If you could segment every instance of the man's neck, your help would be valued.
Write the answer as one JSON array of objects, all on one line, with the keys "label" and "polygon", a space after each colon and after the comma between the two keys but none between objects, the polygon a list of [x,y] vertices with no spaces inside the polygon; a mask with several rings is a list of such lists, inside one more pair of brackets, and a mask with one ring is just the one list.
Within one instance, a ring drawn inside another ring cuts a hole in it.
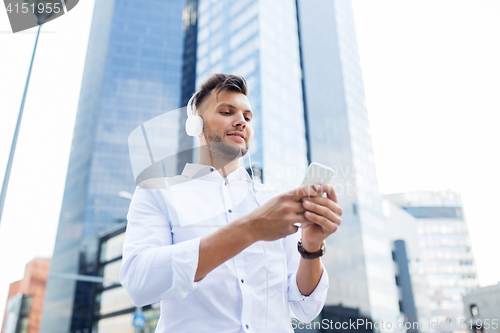
[{"label": "man's neck", "polygon": [[200,149],[200,152],[198,162],[199,164],[213,166],[221,175],[224,179],[228,175],[234,171],[239,168],[239,158],[229,161],[224,159],[219,156],[214,156],[217,154],[213,154],[211,159],[210,152],[206,149]]}]

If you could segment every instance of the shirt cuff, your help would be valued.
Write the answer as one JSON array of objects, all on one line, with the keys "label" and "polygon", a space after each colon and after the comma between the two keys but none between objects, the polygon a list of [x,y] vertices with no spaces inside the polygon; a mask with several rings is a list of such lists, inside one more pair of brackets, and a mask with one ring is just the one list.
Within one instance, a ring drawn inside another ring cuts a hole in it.
[{"label": "shirt cuff", "polygon": [[329,287],[329,279],[328,274],[322,262],[321,265],[323,269],[322,275],[318,284],[311,294],[309,296],[305,296],[301,294],[298,288],[297,281],[296,282],[297,271],[291,277],[290,286],[288,294],[288,299],[290,302],[305,301],[309,302],[324,301]]},{"label": "shirt cuff", "polygon": [[197,288],[199,282],[195,282],[195,277],[198,266],[199,256],[199,250],[201,237],[197,238],[171,245],[173,250],[172,257],[172,289],[179,297],[184,298]]}]

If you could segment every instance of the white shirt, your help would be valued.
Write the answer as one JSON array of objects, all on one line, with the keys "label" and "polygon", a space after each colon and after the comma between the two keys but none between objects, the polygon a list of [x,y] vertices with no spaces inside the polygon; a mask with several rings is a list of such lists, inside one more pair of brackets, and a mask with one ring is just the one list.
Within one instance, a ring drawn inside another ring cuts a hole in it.
[{"label": "white shirt", "polygon": [[308,323],[319,314],[325,302],[328,286],[328,275],[324,266],[321,280],[311,295],[303,296],[297,288],[296,273],[300,258],[297,248],[300,231],[285,238],[269,242],[260,241],[253,244],[209,273],[200,281],[194,282],[198,262],[200,239],[221,227],[250,212],[278,193],[256,182],[256,197],[252,189],[251,178],[242,166],[227,176],[227,183],[213,167],[196,164],[187,164],[181,176],[170,178],[158,178],[136,188],[127,217],[128,222],[124,246],[120,281],[136,306],[143,306],[161,301],[161,313],[156,332],[238,333],[291,332],[291,316]]}]

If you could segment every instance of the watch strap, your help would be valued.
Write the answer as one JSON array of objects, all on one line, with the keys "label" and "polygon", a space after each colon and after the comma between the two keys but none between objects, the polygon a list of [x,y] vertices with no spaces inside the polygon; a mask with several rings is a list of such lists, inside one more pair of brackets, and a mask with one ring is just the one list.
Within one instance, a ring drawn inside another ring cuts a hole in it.
[{"label": "watch strap", "polygon": [[297,244],[298,251],[304,259],[315,259],[324,255],[325,251],[325,244],[324,241],[321,247],[320,250],[319,250],[315,252],[309,252],[305,251],[302,245],[302,241],[300,239]]}]

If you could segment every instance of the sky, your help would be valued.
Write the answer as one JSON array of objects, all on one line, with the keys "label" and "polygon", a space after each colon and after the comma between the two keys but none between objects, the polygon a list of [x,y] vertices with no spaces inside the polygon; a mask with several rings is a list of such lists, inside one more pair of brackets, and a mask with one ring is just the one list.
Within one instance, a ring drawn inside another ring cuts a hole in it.
[{"label": "sky", "polygon": [[[353,7],[380,193],[391,193],[418,190],[455,190],[461,193],[481,287],[500,282],[500,269],[498,265],[500,218],[496,210],[500,195],[500,158],[498,154],[500,111],[500,0],[430,0],[412,1],[390,0],[353,0]],[[0,227],[0,322],[3,317],[9,284],[22,278],[25,264],[35,257],[51,257],[62,200],[94,1],[86,0],[65,15],[43,26],[38,45],[5,207]],[[0,125],[0,174],[3,180],[35,39],[37,28],[12,35],[6,12],[0,9]]]},{"label": "sky", "polygon": [[500,134],[500,30],[500,1],[492,0],[465,1],[459,0],[383,1],[354,0],[353,5],[361,64],[364,80],[367,106],[380,191],[384,194],[417,190],[455,190],[461,193],[465,217],[468,227],[481,286],[491,285],[500,282],[500,268],[498,264],[500,219],[497,209],[500,198],[500,156],[499,152]]}]

